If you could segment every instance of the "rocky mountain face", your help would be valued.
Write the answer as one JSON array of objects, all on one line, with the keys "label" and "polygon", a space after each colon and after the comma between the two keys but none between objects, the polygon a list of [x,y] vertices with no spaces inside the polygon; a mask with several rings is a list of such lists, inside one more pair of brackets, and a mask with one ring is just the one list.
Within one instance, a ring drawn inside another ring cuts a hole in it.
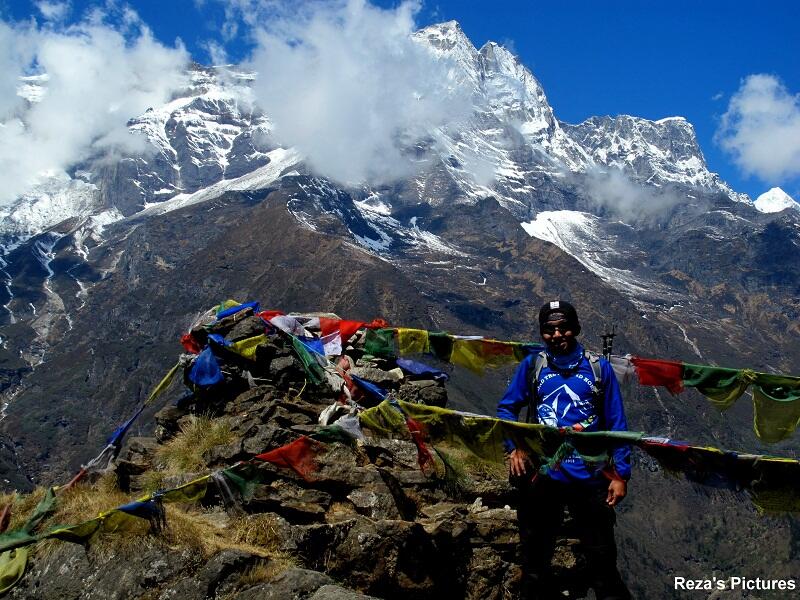
[{"label": "rocky mountain face", "polygon": [[[254,75],[227,68],[192,67],[189,86],[166,105],[131,118],[130,127],[146,135],[153,151],[100,168],[89,164],[47,178],[2,213],[0,388],[4,394],[0,444],[0,474],[6,487],[25,489],[36,483],[64,480],[103,443],[104,436],[142,399],[172,361],[179,336],[203,310],[225,298],[259,299],[263,306],[300,311],[332,310],[344,317],[368,320],[380,315],[394,324],[511,339],[536,339],[535,317],[543,300],[569,297],[580,311],[587,346],[598,347],[600,334],[616,326],[615,352],[785,373],[795,372],[800,354],[799,214],[791,209],[765,215],[708,170],[689,123],[678,117],[653,122],[633,117],[595,117],[575,126],[558,121],[538,80],[507,50],[491,42],[477,50],[454,22],[420,30],[414,38],[435,54],[453,61],[472,94],[474,113],[414,143],[421,170],[402,180],[382,186],[345,187],[309,169],[299,149],[283,147],[272,135],[269,117],[254,107],[247,85]],[[643,463],[636,468],[631,498],[620,519],[623,556],[639,579],[663,587],[665,572],[738,574],[770,549],[783,547],[780,565],[797,565],[798,530],[786,520],[766,521],[742,505],[653,475]],[[776,447],[763,447],[751,432],[752,415],[743,401],[722,415],[692,393],[674,399],[656,388],[631,389],[627,404],[631,429],[720,446],[795,455],[798,445],[790,440]],[[450,383],[451,406],[492,413],[510,372],[495,372],[482,379],[457,369]]]}]

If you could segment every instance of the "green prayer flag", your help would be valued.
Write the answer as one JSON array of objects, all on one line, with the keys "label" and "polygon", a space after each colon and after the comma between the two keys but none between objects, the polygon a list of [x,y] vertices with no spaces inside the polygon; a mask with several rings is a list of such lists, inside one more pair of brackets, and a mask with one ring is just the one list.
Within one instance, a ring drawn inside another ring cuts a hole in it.
[{"label": "green prayer flag", "polygon": [[800,382],[794,378],[765,375],[759,375],[757,384],[753,386],[754,428],[757,436],[765,442],[772,443],[788,438],[794,433],[800,423]]},{"label": "green prayer flag", "polygon": [[262,470],[258,466],[251,463],[241,463],[229,468],[222,470],[221,472],[229,484],[237,489],[241,498],[246,501],[251,497],[255,486],[265,480],[265,476]]},{"label": "green prayer flag", "polygon": [[338,442],[350,446],[354,444],[354,437],[348,433],[341,426],[334,424],[320,429],[309,435],[310,438],[325,443],[333,443]]},{"label": "green prayer flag", "polygon": [[683,364],[683,385],[694,387],[709,398],[720,410],[728,409],[753,383],[754,429],[758,437],[767,443],[773,443],[791,436],[800,424],[800,378],[787,376],[758,373],[748,369],[741,370],[688,364]]},{"label": "green prayer flag", "polygon": [[394,329],[388,328],[374,330],[372,329],[367,329],[365,334],[364,347],[365,353],[374,356],[389,358],[396,357],[397,353],[395,348],[394,333]]},{"label": "green prayer flag", "polygon": [[0,552],[5,552],[20,547],[26,546],[37,541],[39,539],[30,533],[23,530],[24,529],[19,529],[0,535]]},{"label": "green prayer flag", "polygon": [[32,533],[47,516],[52,513],[55,508],[56,498],[54,488],[51,487],[46,491],[44,496],[37,505],[33,513],[22,529],[27,533]]},{"label": "green prayer flag", "polygon": [[23,577],[27,565],[28,551],[28,547],[20,547],[13,550],[7,551],[0,554],[0,595],[2,595],[15,586],[18,581]]},{"label": "green prayer flag", "polygon": [[57,526],[48,531],[43,537],[58,539],[64,541],[85,545],[99,529],[102,523],[102,518],[96,518],[71,526]]},{"label": "green prayer flag", "polygon": [[454,343],[453,337],[446,333],[440,332],[429,332],[429,346],[431,353],[439,359],[445,362],[450,362]]},{"label": "green prayer flag", "polygon": [[207,475],[200,478],[196,479],[178,487],[163,492],[160,496],[163,502],[172,503],[187,503],[196,502],[205,497],[210,476]]},{"label": "green prayer flag", "polygon": [[745,391],[755,378],[755,374],[753,371],[688,364],[684,363],[683,368],[683,381],[685,387],[694,387],[704,395],[708,397],[719,410],[727,410]]},{"label": "green prayer flag", "polygon": [[319,384],[325,379],[324,370],[317,360],[313,357],[304,344],[297,338],[292,335],[292,341],[293,347],[305,370],[310,380],[315,384]]}]

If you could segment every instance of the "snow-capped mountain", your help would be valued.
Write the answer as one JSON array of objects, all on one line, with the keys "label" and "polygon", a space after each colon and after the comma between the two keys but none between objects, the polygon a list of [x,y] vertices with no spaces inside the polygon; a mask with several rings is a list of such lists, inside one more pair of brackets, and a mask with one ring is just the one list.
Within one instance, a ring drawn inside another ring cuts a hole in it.
[{"label": "snow-capped mountain", "polygon": [[[431,133],[426,152],[439,163],[415,179],[417,199],[430,203],[442,202],[443,195],[429,188],[452,185],[451,195],[463,202],[492,195],[525,217],[549,207],[531,201],[531,193],[543,188],[541,179],[615,168],[635,182],[652,185],[680,185],[718,192],[740,199],[715,174],[709,173],[690,124],[682,118],[669,118],[654,122],[627,116],[594,118],[575,126],[558,122],[539,81],[506,49],[491,42],[476,50],[455,21],[422,29],[414,38],[437,56],[445,57],[460,69],[455,78],[469,87],[476,108],[470,119]],[[145,155],[131,156],[110,165],[78,165],[71,178],[63,174],[46,180],[1,215],[0,226],[8,233],[30,235],[68,217],[83,215],[91,205],[96,211],[115,208],[128,217],[146,206],[236,179],[268,163],[278,144],[272,137],[270,119],[254,107],[249,85],[255,75],[231,67],[205,68],[195,64],[190,73],[190,87],[164,106],[153,107],[142,115],[131,115],[130,131],[146,136],[153,150]],[[20,93],[33,103],[40,98],[47,79],[26,80]],[[73,198],[67,204],[54,198]]]},{"label": "snow-capped mountain", "polygon": [[776,213],[791,208],[791,209],[800,210],[800,204],[796,201],[779,187],[775,187],[762,194],[755,200],[754,205],[756,209],[764,213]]},{"label": "snow-capped mountain", "polygon": [[[104,245],[103,229],[115,222],[120,231],[129,231],[150,220],[234,193],[257,194],[278,188],[287,194],[287,210],[306,229],[342,237],[362,250],[399,264],[408,259],[414,265],[456,264],[477,271],[475,280],[482,281],[479,255],[463,248],[466,229],[453,227],[459,208],[494,201],[513,217],[501,227],[505,237],[522,231],[559,247],[608,284],[619,287],[645,314],[678,304],[681,293],[654,266],[665,250],[659,246],[672,235],[700,233],[718,241],[758,234],[764,227],[749,198],[730,189],[717,175],[709,171],[690,122],[676,116],[653,121],[630,116],[594,117],[575,125],[559,122],[540,82],[512,53],[492,41],[477,49],[454,21],[421,29],[412,39],[451,69],[452,80],[468,91],[472,111],[410,143],[421,168],[416,173],[391,185],[344,187],[308,169],[301,149],[284,147],[273,137],[271,120],[254,105],[251,86],[256,75],[231,66],[208,68],[193,64],[186,79],[189,85],[164,106],[154,106],[129,120],[129,129],[149,142],[150,151],[113,161],[77,165],[68,173],[44,174],[37,185],[0,212],[0,247],[5,248],[1,273],[7,284],[2,304],[9,320],[40,318],[45,297],[69,321],[68,300],[55,301],[47,287],[54,256],[60,246],[75,248],[67,266],[82,299],[100,274],[112,273],[121,260],[115,253],[107,264],[90,264],[91,245]],[[48,252],[36,254],[39,283],[19,283],[20,272],[31,278],[34,271],[23,269],[25,242],[49,231],[57,232],[58,240]],[[48,78],[41,76],[22,81],[19,94],[34,103],[44,96]],[[40,341],[51,335],[52,318],[34,329]]]}]

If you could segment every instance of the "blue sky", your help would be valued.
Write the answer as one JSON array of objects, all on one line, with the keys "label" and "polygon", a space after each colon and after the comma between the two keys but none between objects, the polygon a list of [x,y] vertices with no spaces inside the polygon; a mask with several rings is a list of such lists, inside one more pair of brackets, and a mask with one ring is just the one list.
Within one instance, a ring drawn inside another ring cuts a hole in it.
[{"label": "blue sky", "polygon": [[[511,48],[542,83],[558,118],[574,124],[594,115],[628,114],[654,119],[677,115],[686,117],[694,126],[709,167],[734,187],[755,197],[775,184],[800,200],[800,150],[790,150],[781,169],[763,165],[771,149],[769,140],[757,139],[764,130],[787,136],[798,123],[800,83],[799,1],[674,0],[661,2],[641,0],[546,2],[535,0],[497,2],[433,0],[424,2],[414,18],[419,26],[447,20],[457,20],[476,47],[491,39]],[[172,46],[179,37],[193,58],[202,63],[210,63],[209,41],[223,48],[232,62],[247,59],[254,47],[241,13],[231,13],[231,7],[259,0],[141,0],[128,2],[161,42]],[[42,10],[60,3],[25,0],[0,0],[0,16],[7,20],[41,19]],[[750,114],[766,89],[778,113],[766,127]],[[730,123],[746,123],[730,135],[728,152],[714,138],[727,111]],[[80,18],[88,8],[108,2],[72,0],[64,16],[66,22]],[[397,2],[378,1],[372,3],[387,8],[397,7]],[[747,77],[758,74],[770,76],[744,84]],[[269,19],[269,9],[260,14],[258,19]],[[237,34],[232,36],[231,25],[239,23]],[[733,100],[738,109],[730,114]]]}]

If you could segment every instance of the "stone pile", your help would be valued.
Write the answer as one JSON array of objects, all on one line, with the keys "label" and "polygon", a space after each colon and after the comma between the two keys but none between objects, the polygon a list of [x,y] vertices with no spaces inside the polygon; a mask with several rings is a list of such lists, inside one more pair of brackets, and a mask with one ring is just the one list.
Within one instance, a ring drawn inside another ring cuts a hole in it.
[{"label": "stone pile", "polygon": [[[37,560],[10,598],[146,598],[194,600],[209,598],[279,598],[284,599],[437,598],[496,600],[515,597],[520,573],[513,493],[501,471],[468,467],[466,459],[456,478],[441,465],[432,473],[423,473],[417,464],[417,447],[407,439],[381,439],[369,436],[356,444],[331,443],[316,459],[318,469],[308,478],[265,462],[259,483],[235,506],[222,510],[223,495],[208,493],[203,506],[220,529],[229,527],[233,517],[258,516],[272,547],[297,565],[265,581],[249,583],[246,575],[265,558],[239,550],[224,550],[209,558],[157,544],[146,544],[146,550],[96,556],[73,545],[62,544],[49,557]],[[202,468],[162,482],[169,487],[281,446],[319,429],[318,416],[338,395],[326,385],[309,386],[303,366],[284,336],[274,335],[257,349],[257,361],[229,360],[223,364],[226,386],[215,393],[202,393],[159,410],[153,437],[129,437],[115,465],[119,487],[133,495],[143,491],[157,464],[153,457],[198,414],[213,415],[214,421],[227,423],[233,441],[206,450]],[[444,405],[447,393],[441,380],[409,377],[390,362],[352,353],[353,374],[382,386],[406,400]],[[236,323],[232,337],[252,335],[247,319]],[[559,568],[574,567],[574,556],[569,552],[559,559]]]}]

